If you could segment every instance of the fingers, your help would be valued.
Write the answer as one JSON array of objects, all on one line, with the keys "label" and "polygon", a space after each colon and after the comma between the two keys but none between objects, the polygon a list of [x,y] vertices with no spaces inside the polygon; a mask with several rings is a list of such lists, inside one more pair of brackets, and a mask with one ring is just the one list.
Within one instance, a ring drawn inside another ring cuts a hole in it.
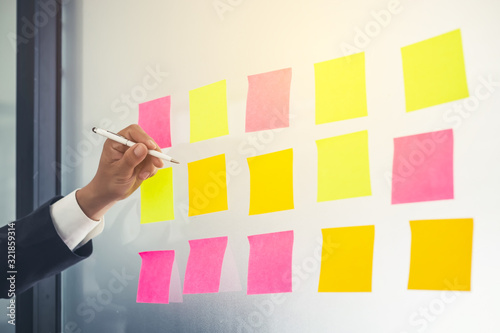
[{"label": "fingers", "polygon": [[134,169],[147,157],[147,153],[148,151],[146,146],[142,143],[138,143],[133,146],[124,153],[122,158],[120,159],[118,167],[120,171],[125,174],[132,174]]},{"label": "fingers", "polygon": [[[155,142],[139,125],[133,124],[124,129],[117,134],[119,134],[134,142],[138,143],[142,143],[146,145],[149,150],[155,150],[161,153],[161,150]],[[156,168],[161,168],[164,166],[164,162],[160,159],[152,156],[148,156],[148,160],[152,162]],[[118,151],[124,153],[129,149],[128,147],[119,143],[113,142],[112,141],[111,145],[113,149]]]},{"label": "fingers", "polygon": [[155,142],[139,125],[134,124],[127,127],[118,133],[119,134],[137,143],[142,143],[146,145],[149,149],[156,150],[162,152],[158,146]]}]

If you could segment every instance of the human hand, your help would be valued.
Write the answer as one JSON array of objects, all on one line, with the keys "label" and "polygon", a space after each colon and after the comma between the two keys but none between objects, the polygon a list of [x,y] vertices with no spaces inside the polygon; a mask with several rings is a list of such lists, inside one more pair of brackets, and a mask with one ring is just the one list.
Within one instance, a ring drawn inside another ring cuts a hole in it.
[{"label": "human hand", "polygon": [[84,213],[90,218],[94,220],[100,220],[106,211],[118,201],[126,198],[132,194],[141,184],[146,179],[155,175],[158,169],[164,166],[161,159],[148,155],[148,149],[153,149],[161,152],[158,146],[144,131],[139,125],[131,125],[117,133],[136,143],[136,145],[129,147],[108,139],[104,144],[97,172],[95,176],[89,184],[83,188],[77,191],[76,196],[78,202]]}]

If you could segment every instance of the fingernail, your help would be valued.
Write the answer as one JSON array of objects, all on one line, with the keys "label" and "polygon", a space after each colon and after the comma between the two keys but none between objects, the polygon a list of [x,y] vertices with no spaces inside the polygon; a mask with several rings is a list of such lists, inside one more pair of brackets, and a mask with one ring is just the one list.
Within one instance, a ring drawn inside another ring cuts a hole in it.
[{"label": "fingernail", "polygon": [[144,171],[140,173],[139,178],[142,180],[146,180],[149,176],[150,175],[149,172],[145,171]]},{"label": "fingernail", "polygon": [[138,157],[142,157],[144,155],[145,149],[144,151],[144,146],[140,145],[138,145],[134,150],[134,154]]},{"label": "fingernail", "polygon": [[153,140],[149,140],[149,145],[152,149],[156,149],[157,145],[156,144]]}]

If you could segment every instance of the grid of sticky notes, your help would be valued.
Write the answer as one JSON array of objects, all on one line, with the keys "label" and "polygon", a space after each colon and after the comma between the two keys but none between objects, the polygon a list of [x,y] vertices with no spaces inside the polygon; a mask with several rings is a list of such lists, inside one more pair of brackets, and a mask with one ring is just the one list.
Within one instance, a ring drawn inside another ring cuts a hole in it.
[{"label": "grid of sticky notes", "polygon": [[[470,290],[471,274],[473,219],[453,219],[410,221],[411,243],[408,289],[435,290]],[[413,204],[454,198],[454,129],[422,132],[393,138],[391,190],[391,204]],[[460,29],[401,48],[406,113],[469,97]],[[316,140],[317,156],[317,203],[356,198],[370,197],[372,193],[370,160],[377,157],[370,149],[370,131],[363,130],[341,135],[334,135]],[[375,237],[375,225],[322,228],[322,245],[318,292],[371,292]],[[355,54],[314,64],[315,86],[315,125],[326,126],[330,123],[368,117],[365,52]],[[249,216],[276,213],[294,209],[294,148],[247,157],[249,184]],[[249,251],[247,285],[247,295],[292,292],[294,231],[287,231],[248,236]],[[292,68],[286,68],[249,76],[245,120],[245,133],[286,128],[290,126],[290,92],[292,81]],[[221,291],[221,281],[228,278],[224,266],[234,273],[231,278],[239,281],[236,265],[228,268],[228,236],[189,241],[190,250],[184,282],[183,294],[217,293]],[[189,208],[187,216],[199,216],[228,210],[228,188],[225,153],[187,163]],[[229,136],[226,80],[223,80],[189,91],[190,125],[190,143]],[[172,272],[174,251],[141,252],[142,263],[137,302],[168,303],[170,278],[162,277],[156,282],[154,277]],[[158,172],[156,176],[144,182],[141,189],[141,223],[174,220],[173,176],[170,168]],[[141,104],[139,122],[162,148],[170,146],[170,96]]]}]

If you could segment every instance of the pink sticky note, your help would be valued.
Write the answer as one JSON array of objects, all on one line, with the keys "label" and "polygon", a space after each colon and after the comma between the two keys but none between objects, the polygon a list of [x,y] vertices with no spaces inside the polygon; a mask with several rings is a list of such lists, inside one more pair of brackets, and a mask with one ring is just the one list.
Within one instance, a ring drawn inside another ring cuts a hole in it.
[{"label": "pink sticky note", "polygon": [[150,137],[154,139],[161,149],[171,147],[170,117],[171,96],[167,96],[160,98],[154,100],[139,104],[139,119],[138,123]]},{"label": "pink sticky note", "polygon": [[248,276],[247,295],[257,294],[292,292],[291,276],[292,254],[294,236],[293,231],[285,231],[281,232],[249,236],[250,252],[248,270]]},{"label": "pink sticky note", "polygon": [[211,293],[215,293],[219,291],[220,280],[223,261],[228,239],[227,237],[218,237],[216,238],[209,238],[189,241],[190,249],[190,253],[188,259],[184,283],[184,294]]},{"label": "pink sticky note", "polygon": [[392,180],[392,204],[406,203],[437,200],[450,199],[454,199],[453,172],[453,130],[445,130],[397,138],[394,139],[394,154]]},{"label": "pink sticky note", "polygon": [[169,303],[169,291],[172,267],[174,261],[175,253],[172,249],[169,251],[151,251],[138,253],[142,259],[141,269],[140,271],[137,295],[136,301],[139,303]]},{"label": "pink sticky note", "polygon": [[250,132],[278,128],[289,127],[289,109],[290,89],[292,72],[291,68],[287,68],[270,72],[248,76],[249,86],[247,99],[246,120],[246,132]]}]

